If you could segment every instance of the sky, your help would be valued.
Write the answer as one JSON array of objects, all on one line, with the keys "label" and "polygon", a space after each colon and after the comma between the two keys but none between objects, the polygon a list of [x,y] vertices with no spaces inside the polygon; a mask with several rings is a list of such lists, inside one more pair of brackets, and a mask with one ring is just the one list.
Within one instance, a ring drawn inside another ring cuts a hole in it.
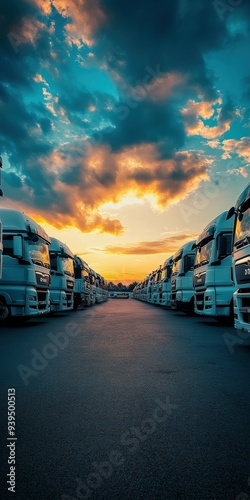
[{"label": "sky", "polygon": [[246,0],[160,0],[156,2],[119,0],[9,0],[2,3],[0,17],[0,152],[3,159],[2,186],[4,193],[0,206],[24,211],[42,225],[48,234],[64,242],[109,281],[128,283],[141,280],[187,241],[193,240],[212,219],[233,205],[241,191],[249,181],[250,149],[250,57],[250,2]]}]

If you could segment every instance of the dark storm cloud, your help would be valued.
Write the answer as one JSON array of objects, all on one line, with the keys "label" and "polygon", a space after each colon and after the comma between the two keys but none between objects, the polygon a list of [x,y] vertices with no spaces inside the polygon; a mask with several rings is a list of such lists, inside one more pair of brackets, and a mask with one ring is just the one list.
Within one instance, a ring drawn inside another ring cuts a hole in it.
[{"label": "dark storm cloud", "polygon": [[20,188],[22,187],[22,183],[19,176],[16,174],[12,172],[8,172],[10,173],[4,171],[3,174],[3,181],[13,188]]},{"label": "dark storm cloud", "polygon": [[236,109],[233,101],[231,97],[229,96],[228,96],[225,102],[222,106],[220,113],[219,120],[220,123],[224,123],[228,121],[233,121],[231,120],[235,117],[235,113]]},{"label": "dark storm cloud", "polygon": [[[15,166],[19,166],[24,172],[26,163],[32,156],[34,159],[42,155],[47,155],[52,149],[52,145],[40,137],[32,133],[32,129],[37,127],[39,120],[39,116],[29,110],[25,104],[21,99],[18,90],[14,90],[9,87],[4,88],[4,84],[0,84],[2,92],[0,92],[0,148],[2,152],[7,152],[10,156]],[[48,122],[46,119],[42,126],[48,126]]]},{"label": "dark storm cloud", "polygon": [[161,0],[154,4],[140,0],[135,2],[108,0],[101,0],[100,4],[108,20],[101,25],[99,33],[101,44],[99,50],[101,55],[105,49],[107,56],[107,62],[110,68],[114,70],[133,86],[144,78],[147,65],[153,69],[159,64],[161,72],[178,71],[189,74],[190,84],[201,89],[206,94],[206,98],[214,98],[214,93],[212,77],[208,74],[204,61],[204,53],[217,49],[222,46],[227,36],[226,24],[221,22],[211,2],[201,2],[197,0],[190,2],[173,0],[169,1]]},{"label": "dark storm cloud", "polygon": [[111,146],[114,151],[120,150],[124,147],[145,143],[157,143],[164,142],[165,149],[172,152],[182,147],[185,141],[185,135],[183,125],[172,105],[168,103],[155,103],[147,101],[140,103],[136,103],[136,109],[127,108],[126,117],[121,121],[124,103],[118,103],[111,114],[111,122],[115,125],[115,129],[110,132],[104,140]]}]

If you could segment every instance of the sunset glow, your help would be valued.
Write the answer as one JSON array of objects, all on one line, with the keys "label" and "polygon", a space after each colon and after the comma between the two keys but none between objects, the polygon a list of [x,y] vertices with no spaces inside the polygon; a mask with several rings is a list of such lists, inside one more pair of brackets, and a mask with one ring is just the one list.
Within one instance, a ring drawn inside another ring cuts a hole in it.
[{"label": "sunset glow", "polygon": [[234,204],[237,195],[249,180],[250,149],[249,124],[250,79],[249,74],[250,10],[249,2],[244,2],[220,16],[212,2],[192,2],[189,7],[182,1],[159,2],[158,6],[139,1],[128,9],[127,3],[102,0],[20,0],[14,10],[15,0],[2,5],[0,107],[0,153],[3,158],[3,206],[23,210],[44,226],[49,234],[66,242],[73,252],[82,255],[89,264],[109,280],[127,283],[141,279],[160,264],[186,241],[194,238],[211,219]]}]

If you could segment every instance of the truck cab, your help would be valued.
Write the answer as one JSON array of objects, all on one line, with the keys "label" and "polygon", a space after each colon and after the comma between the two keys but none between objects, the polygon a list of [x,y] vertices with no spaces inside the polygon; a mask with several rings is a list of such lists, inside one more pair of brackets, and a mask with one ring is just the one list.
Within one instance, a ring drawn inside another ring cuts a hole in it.
[{"label": "truck cab", "polygon": [[74,309],[77,309],[79,305],[88,306],[90,305],[90,270],[88,264],[82,259],[76,255],[74,257],[74,273],[75,277],[74,298]]},{"label": "truck cab", "polygon": [[16,210],[0,209],[0,218],[2,222],[3,255],[2,258],[2,278],[0,282],[0,320],[7,320],[9,317],[27,319],[33,316],[49,313],[50,292],[49,290],[50,278],[50,263],[49,252],[50,238],[42,228],[38,224],[25,214]]},{"label": "truck cab", "polygon": [[101,277],[100,275],[100,280],[101,296],[101,301],[104,302],[108,300],[108,293],[107,286],[107,282],[102,275]]},{"label": "truck cab", "polygon": [[195,250],[193,247],[195,241],[190,241],[181,247],[173,256],[173,263],[171,279],[171,309],[178,310],[185,312],[187,314],[194,314],[194,301],[193,278],[193,270],[195,255]]},{"label": "truck cab", "polygon": [[171,308],[171,279],[173,263],[173,256],[170,256],[164,263],[162,269],[162,279],[161,288],[160,303],[162,306],[167,308]]},{"label": "truck cab", "polygon": [[158,271],[154,270],[149,276],[149,278],[147,286],[147,302],[152,303],[153,299],[154,285],[156,273]]},{"label": "truck cab", "polygon": [[96,303],[102,303],[103,301],[103,291],[102,293],[103,285],[103,280],[100,274],[98,273],[96,273]]},{"label": "truck cab", "polygon": [[162,273],[162,266],[160,265],[158,269],[156,271],[154,277],[153,287],[152,296],[152,303],[155,304],[160,304],[160,299],[162,292],[162,285],[161,281]]},{"label": "truck cab", "polygon": [[233,250],[232,254],[233,258],[233,274],[235,286],[236,287],[233,298],[234,316],[234,326],[239,330],[250,333],[250,182],[237,199],[236,205],[229,210],[227,217],[229,219],[233,218],[234,223],[233,230]]},{"label": "truck cab", "polygon": [[90,305],[94,305],[96,302],[96,274],[94,270],[90,268]]},{"label": "truck cab", "polygon": [[233,295],[235,288],[232,279],[231,267],[232,265],[232,238],[233,222],[226,219],[227,212],[223,212],[208,224],[198,238],[194,246],[196,249],[196,254],[194,268],[195,311],[196,314],[210,316],[214,317],[218,319],[228,318],[233,316]]},{"label": "truck cab", "polygon": [[74,305],[74,256],[66,244],[55,238],[51,238],[51,245],[49,250],[51,263],[51,275],[50,298],[51,302],[50,309],[52,313],[62,311],[72,310]]},{"label": "truck cab", "polygon": [[149,275],[148,275],[142,280],[141,285],[141,293],[140,300],[146,302],[147,300],[147,293],[148,289]]}]

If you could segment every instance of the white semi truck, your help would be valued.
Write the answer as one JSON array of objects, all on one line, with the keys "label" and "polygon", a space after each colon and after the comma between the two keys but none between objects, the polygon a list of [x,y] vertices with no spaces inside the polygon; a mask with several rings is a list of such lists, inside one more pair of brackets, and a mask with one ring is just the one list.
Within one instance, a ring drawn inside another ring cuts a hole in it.
[{"label": "white semi truck", "polygon": [[159,302],[162,306],[167,308],[171,308],[171,279],[173,263],[173,256],[170,256],[164,263],[162,269],[162,280],[160,288],[160,295]]},{"label": "white semi truck", "polygon": [[194,301],[193,278],[193,270],[195,255],[195,249],[192,248],[195,241],[190,241],[181,247],[173,256],[173,263],[171,279],[171,308],[175,310],[180,310],[188,314],[194,314]]},{"label": "white semi truck", "polygon": [[108,298],[107,284],[104,278],[98,273],[96,273],[96,303],[100,303],[105,302]]},{"label": "white semi truck", "polygon": [[96,274],[94,270],[90,268],[90,305],[94,305],[96,302]]},{"label": "white semi truck", "polygon": [[10,317],[15,318],[15,317],[25,319],[42,314],[47,314],[49,310],[50,294],[49,290],[50,276],[50,265],[49,250],[50,238],[46,233],[38,224],[25,214],[19,211],[7,209],[0,209],[0,219],[2,223],[3,247],[3,255],[2,278],[0,282],[0,320],[3,321]]},{"label": "white semi truck", "polygon": [[66,244],[55,238],[51,238],[51,244],[49,249],[51,265],[51,274],[50,297],[50,309],[51,313],[62,311],[72,310],[74,306],[74,284],[75,280],[74,269],[74,256],[73,254]]},{"label": "white semi truck", "polygon": [[150,303],[152,303],[152,300],[154,289],[155,275],[156,277],[157,270],[155,270],[150,273],[147,285],[147,296],[146,301]]},{"label": "white semi truck", "polygon": [[151,302],[158,305],[160,304],[161,288],[162,267],[161,265],[160,265],[157,269],[154,275],[154,279],[152,285],[152,289]]},{"label": "white semi truck", "polygon": [[194,267],[195,312],[197,314],[215,317],[219,320],[233,318],[233,294],[235,290],[231,272],[232,260],[232,235],[233,221],[226,219],[227,212],[223,212],[209,223],[199,236],[194,245],[196,249],[196,255]]},{"label": "white semi truck", "polygon": [[248,184],[239,197],[235,206],[230,209],[227,215],[228,220],[234,216],[233,245],[233,276],[236,289],[234,293],[233,301],[234,309],[234,326],[239,330],[250,333],[250,184]]},{"label": "white semi truck", "polygon": [[78,256],[74,255],[74,269],[75,277],[74,300],[74,309],[76,310],[79,305],[90,306],[90,269],[87,263],[82,259]]}]

